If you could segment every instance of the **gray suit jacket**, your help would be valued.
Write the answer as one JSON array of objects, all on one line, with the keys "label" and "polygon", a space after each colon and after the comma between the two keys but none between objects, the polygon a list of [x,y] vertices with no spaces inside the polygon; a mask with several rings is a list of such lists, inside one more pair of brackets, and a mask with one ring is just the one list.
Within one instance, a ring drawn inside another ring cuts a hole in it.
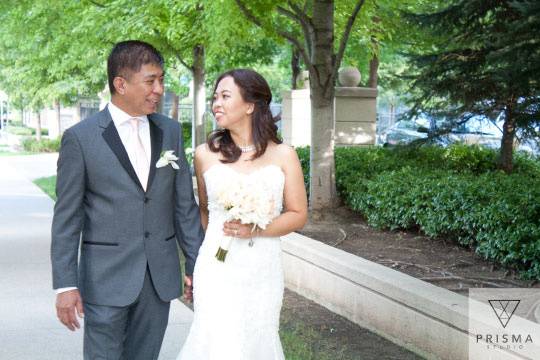
[{"label": "gray suit jacket", "polygon": [[[158,114],[149,115],[151,143],[151,162],[147,192],[143,190],[129,159],[107,108],[67,130],[63,135],[58,164],[56,192],[57,196],[52,227],[51,255],[53,278],[53,288],[79,286],[84,302],[112,306],[125,306],[135,301],[142,287],[147,265],[156,291],[162,300],[169,301],[180,296],[182,289],[182,279],[176,238],[186,258],[186,274],[192,274],[198,251],[204,237],[200,222],[199,211],[194,199],[191,176],[182,145],[182,134],[179,123]],[[154,166],[164,150],[173,150],[179,157],[180,170],[174,170],[170,165],[160,168]]]}]

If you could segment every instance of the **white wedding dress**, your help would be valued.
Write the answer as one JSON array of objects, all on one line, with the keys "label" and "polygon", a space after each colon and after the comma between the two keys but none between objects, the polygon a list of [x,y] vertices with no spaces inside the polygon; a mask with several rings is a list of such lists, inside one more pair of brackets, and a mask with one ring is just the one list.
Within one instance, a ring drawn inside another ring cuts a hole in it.
[{"label": "white wedding dress", "polygon": [[275,165],[268,165],[248,174],[241,173],[224,164],[219,163],[210,167],[203,175],[207,191],[209,207],[209,221],[204,241],[200,249],[193,274],[194,298],[194,317],[188,337],[177,360],[283,360],[284,356],[278,332],[280,311],[282,303],[284,289],[280,238],[259,237],[254,239],[254,244],[250,248],[248,239],[234,239],[224,262],[219,261],[214,257],[219,247],[225,215],[223,211],[213,209],[223,180],[238,177],[253,177],[248,180],[264,185],[266,191],[271,191],[276,202],[275,217],[281,213],[284,182],[284,174],[280,167]]}]

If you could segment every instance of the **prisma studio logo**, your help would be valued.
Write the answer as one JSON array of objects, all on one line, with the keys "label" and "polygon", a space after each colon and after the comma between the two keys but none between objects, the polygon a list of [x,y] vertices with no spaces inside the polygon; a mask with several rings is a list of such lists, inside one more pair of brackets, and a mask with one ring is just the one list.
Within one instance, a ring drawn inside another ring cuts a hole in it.
[{"label": "prisma studio logo", "polygon": [[[529,344],[533,342],[531,334],[497,333],[493,334],[476,334],[476,342],[484,341],[487,345],[488,349],[498,348],[511,349],[523,349],[525,344]],[[490,305],[503,329],[506,328],[520,303],[520,300],[488,300]]]},{"label": "prisma studio logo", "polygon": [[505,328],[512,317],[520,302],[520,300],[489,300],[489,303],[491,306],[503,328]]}]

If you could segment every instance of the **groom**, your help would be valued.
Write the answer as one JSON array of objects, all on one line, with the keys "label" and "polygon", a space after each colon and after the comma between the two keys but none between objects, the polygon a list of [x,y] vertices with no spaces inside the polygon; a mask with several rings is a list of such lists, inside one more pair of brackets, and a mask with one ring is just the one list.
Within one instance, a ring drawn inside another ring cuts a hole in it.
[{"label": "groom", "polygon": [[[108,80],[112,99],[105,109],[65,131],[59,155],[56,192],[57,196],[52,227],[51,257],[53,274],[53,287],[57,293],[56,309],[59,320],[72,331],[80,327],[77,317],[84,315],[84,359],[157,359],[168,320],[170,301],[182,295],[182,285],[177,240],[186,258],[184,296],[191,298],[191,275],[203,237],[198,208],[194,199],[191,176],[183,149],[180,124],[155,113],[163,91],[163,58],[155,48],[141,41],[125,41],[115,45],[108,59]],[[169,162],[166,166],[156,167],[162,151],[173,150],[178,157],[179,170]]]}]

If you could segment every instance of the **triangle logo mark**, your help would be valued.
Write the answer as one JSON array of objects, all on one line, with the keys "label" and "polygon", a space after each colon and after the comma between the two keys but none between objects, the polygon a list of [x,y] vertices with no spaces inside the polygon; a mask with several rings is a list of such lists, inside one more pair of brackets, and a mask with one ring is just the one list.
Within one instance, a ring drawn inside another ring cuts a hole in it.
[{"label": "triangle logo mark", "polygon": [[491,306],[503,328],[505,328],[512,317],[520,302],[520,300],[488,300]]}]

